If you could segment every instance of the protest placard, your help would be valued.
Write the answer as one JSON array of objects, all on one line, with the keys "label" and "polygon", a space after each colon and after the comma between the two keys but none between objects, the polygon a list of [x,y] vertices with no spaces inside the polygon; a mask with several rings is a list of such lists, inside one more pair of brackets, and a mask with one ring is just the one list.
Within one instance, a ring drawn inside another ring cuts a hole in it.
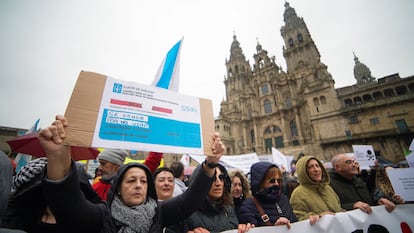
[{"label": "protest placard", "polygon": [[414,201],[414,168],[410,167],[411,168],[405,168],[387,169],[386,171],[391,183],[395,193],[399,195],[406,201]]},{"label": "protest placard", "polygon": [[186,153],[211,155],[209,142],[214,131],[214,120],[211,100],[183,95],[166,89],[112,78],[96,73],[81,71],[66,110],[65,115],[70,123],[67,129],[67,137],[64,143],[71,145],[90,147],[115,148],[143,151],[155,151],[167,153]]},{"label": "protest placard", "polygon": [[374,166],[376,158],[374,150],[372,146],[373,145],[353,145],[354,156],[356,161],[360,164],[361,169],[369,169],[370,166]]}]

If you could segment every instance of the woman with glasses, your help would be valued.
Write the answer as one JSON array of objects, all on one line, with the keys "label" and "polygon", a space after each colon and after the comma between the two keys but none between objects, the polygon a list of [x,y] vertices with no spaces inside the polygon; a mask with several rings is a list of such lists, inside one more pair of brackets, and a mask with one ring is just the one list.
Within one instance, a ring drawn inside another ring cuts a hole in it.
[{"label": "woman with glasses", "polygon": [[285,225],[290,229],[290,223],[298,221],[289,202],[287,197],[282,192],[282,177],[281,170],[276,165],[269,162],[260,161],[254,164],[250,167],[251,183],[251,189],[252,197],[245,200],[240,207],[240,223],[249,223],[255,225],[256,227],[261,226],[274,226]]},{"label": "woman with glasses", "polygon": [[[183,228],[185,233],[190,232],[198,233],[211,232],[220,232],[233,229],[239,229],[239,232],[245,232],[250,229],[251,225],[243,224],[239,224],[235,211],[232,204],[232,196],[230,191],[231,183],[228,173],[225,167],[217,163],[216,168],[215,180],[211,186],[207,196],[204,200],[200,208],[184,221]],[[193,174],[197,174],[200,170],[197,168]],[[190,179],[190,184],[193,182]]]},{"label": "woman with glasses", "polygon": [[309,219],[311,225],[315,224],[322,217],[327,214],[334,214],[342,211],[339,198],[330,185],[330,178],[322,162],[315,157],[311,156],[305,156],[299,160],[296,167],[297,169],[298,180],[300,184],[293,192],[291,196],[290,201],[295,213],[299,220],[304,220]]}]

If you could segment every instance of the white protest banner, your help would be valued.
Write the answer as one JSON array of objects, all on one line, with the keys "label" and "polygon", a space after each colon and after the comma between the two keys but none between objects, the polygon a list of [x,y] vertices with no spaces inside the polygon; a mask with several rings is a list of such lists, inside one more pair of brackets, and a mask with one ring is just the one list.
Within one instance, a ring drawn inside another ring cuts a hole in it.
[{"label": "white protest banner", "polygon": [[353,148],[355,159],[360,165],[361,169],[369,169],[370,166],[374,166],[375,164],[376,157],[372,145],[352,145]]},{"label": "white protest banner", "polygon": [[272,152],[273,160],[276,165],[281,168],[284,167],[289,173],[290,171],[290,166],[288,166],[288,162],[286,156],[278,150],[277,149],[272,147]]},{"label": "white protest banner", "polygon": [[258,155],[259,161],[264,161],[274,163],[273,159],[273,155]]},{"label": "white protest banner", "polygon": [[[412,233],[414,229],[414,204],[405,204],[401,205],[397,205],[393,212],[389,213],[385,210],[384,206],[374,206],[371,214],[367,214],[359,210],[360,209],[338,213],[335,215],[325,215],[316,223],[314,225],[310,225],[309,220],[300,221],[292,224],[290,230],[285,226],[258,227],[250,229],[247,233],[282,233],[293,232],[320,233],[395,233],[399,232],[404,233]],[[237,233],[237,229],[235,230],[224,231],[221,233]]]},{"label": "white protest banner", "polygon": [[414,201],[414,167],[409,167],[411,168],[403,168],[387,169],[386,171],[388,176],[390,180],[395,193],[399,195],[406,201]]},{"label": "white protest banner", "polygon": [[220,160],[220,163],[224,165],[227,169],[232,169],[230,168],[238,169],[242,171],[246,174],[250,172],[250,168],[252,164],[253,164],[260,161],[256,153],[250,153],[248,154],[237,155],[229,156],[222,156]]},{"label": "white protest banner", "polygon": [[[252,164],[253,164],[260,161],[256,153],[248,153],[250,154],[236,155],[223,155],[221,158],[219,163],[223,165],[227,169],[238,169],[245,173],[246,174],[250,172],[250,168]],[[205,156],[196,155],[192,154],[189,154],[190,157],[199,163],[201,163],[205,160]]]}]

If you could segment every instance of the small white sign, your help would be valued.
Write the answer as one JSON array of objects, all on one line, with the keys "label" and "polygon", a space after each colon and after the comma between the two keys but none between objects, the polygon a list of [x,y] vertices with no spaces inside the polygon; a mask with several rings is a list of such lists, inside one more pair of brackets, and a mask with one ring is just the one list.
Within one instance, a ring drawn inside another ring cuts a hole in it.
[{"label": "small white sign", "polygon": [[375,165],[376,157],[374,150],[372,146],[373,145],[353,145],[354,154],[355,160],[359,163],[361,168],[373,166]]},{"label": "small white sign", "polygon": [[399,195],[406,201],[414,201],[414,168],[398,168],[394,169],[389,169],[386,171],[388,176],[390,180],[395,193]]}]

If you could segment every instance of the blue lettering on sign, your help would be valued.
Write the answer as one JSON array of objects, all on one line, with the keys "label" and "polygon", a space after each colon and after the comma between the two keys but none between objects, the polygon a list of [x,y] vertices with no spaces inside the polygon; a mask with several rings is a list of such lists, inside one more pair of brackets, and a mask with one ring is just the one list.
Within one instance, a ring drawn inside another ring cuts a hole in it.
[{"label": "blue lettering on sign", "polygon": [[117,93],[121,93],[122,91],[122,84],[118,83],[114,83],[112,92]]},{"label": "blue lettering on sign", "polygon": [[201,125],[197,123],[186,122],[150,116],[146,116],[148,117],[147,121],[142,121],[132,118],[125,118],[129,116],[123,112],[119,111],[119,114],[114,114],[115,110],[104,109],[100,127],[99,136],[101,139],[143,143],[154,144],[192,148],[202,148],[201,135]]}]

